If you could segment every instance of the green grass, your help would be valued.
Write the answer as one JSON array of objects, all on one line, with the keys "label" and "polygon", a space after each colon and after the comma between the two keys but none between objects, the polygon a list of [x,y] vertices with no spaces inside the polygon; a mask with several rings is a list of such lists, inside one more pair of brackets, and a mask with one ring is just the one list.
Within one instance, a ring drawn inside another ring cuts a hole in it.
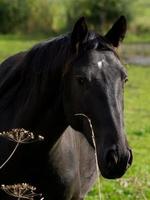
[{"label": "green grass", "polygon": [[[106,180],[101,177],[101,186],[102,200],[149,200],[150,198],[150,137],[150,68],[138,67],[132,66],[128,68],[129,80],[126,86],[125,91],[125,115],[126,129],[128,137],[129,143],[133,150],[134,160],[132,167],[131,167],[123,178],[116,180]],[[97,200],[98,189],[96,185],[91,192],[87,196],[86,200]]]},{"label": "green grass", "polygon": [[27,36],[13,35],[0,35],[0,62],[7,58],[7,57],[12,55],[18,52],[26,50],[30,48],[35,44],[42,40],[46,40],[45,39],[45,38],[43,39],[42,36],[37,37],[35,38],[30,36],[26,37]]},{"label": "green grass", "polygon": [[142,30],[142,28],[144,32],[145,29],[149,30],[149,27],[150,23],[149,25],[150,11],[150,1],[148,0],[138,0],[134,1],[133,5],[134,17],[135,15],[134,19],[135,25],[139,27],[138,28]]},{"label": "green grass", "polygon": [[[134,33],[129,30],[128,29],[127,34],[125,38],[124,42],[128,44],[131,43],[150,43],[150,33],[146,31],[144,32],[146,33],[138,33],[138,30],[137,33]],[[130,22],[133,23],[135,22]]]},{"label": "green grass", "polygon": [[150,7],[150,1],[148,0],[135,0],[131,1],[131,6],[132,18],[133,18],[131,22],[128,27],[129,30],[127,36],[125,40],[127,43],[134,42],[150,42]]},{"label": "green grass", "polygon": [[[137,67],[131,66],[128,67],[129,81],[126,85],[125,90],[125,117],[126,129],[130,146],[133,148],[134,161],[132,166],[123,178],[116,180],[106,180],[101,177],[101,186],[102,200],[146,200],[150,199],[150,154],[149,156],[150,148],[150,67]],[[0,61],[13,54],[19,51],[23,51],[29,48],[39,41],[39,39],[19,37],[17,36],[0,36]],[[98,189],[96,185],[92,190],[87,196],[86,200],[97,200]]]}]

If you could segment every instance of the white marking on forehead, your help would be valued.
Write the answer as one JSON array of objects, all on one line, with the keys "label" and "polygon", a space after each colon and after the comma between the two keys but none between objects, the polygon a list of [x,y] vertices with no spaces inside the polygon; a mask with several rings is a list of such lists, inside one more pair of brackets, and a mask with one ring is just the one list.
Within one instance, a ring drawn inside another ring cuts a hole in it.
[{"label": "white marking on forehead", "polygon": [[104,59],[100,60],[102,61],[98,61],[98,62],[97,65],[98,63],[98,68],[101,69],[103,67]]}]

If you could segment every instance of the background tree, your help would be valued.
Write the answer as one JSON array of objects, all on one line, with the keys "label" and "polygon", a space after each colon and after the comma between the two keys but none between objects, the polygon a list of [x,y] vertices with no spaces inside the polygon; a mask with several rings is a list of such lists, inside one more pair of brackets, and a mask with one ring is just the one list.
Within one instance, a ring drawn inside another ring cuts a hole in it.
[{"label": "background tree", "polygon": [[29,32],[30,33],[40,32],[45,33],[55,33],[70,29],[77,18],[84,15],[86,17],[91,28],[97,28],[100,32],[100,27],[104,25],[108,25],[118,17],[122,14],[126,15],[129,19],[131,16],[131,10],[130,12],[131,2],[128,0],[77,0],[33,0],[0,0],[0,17],[1,21],[0,32],[3,33],[8,33],[16,31],[21,31],[25,33]]},{"label": "background tree", "polygon": [[26,0],[0,0],[0,22],[1,20],[0,31],[2,33],[8,33],[13,32],[19,29],[22,29],[22,25],[24,24],[27,19],[28,15],[28,6],[29,6]]}]

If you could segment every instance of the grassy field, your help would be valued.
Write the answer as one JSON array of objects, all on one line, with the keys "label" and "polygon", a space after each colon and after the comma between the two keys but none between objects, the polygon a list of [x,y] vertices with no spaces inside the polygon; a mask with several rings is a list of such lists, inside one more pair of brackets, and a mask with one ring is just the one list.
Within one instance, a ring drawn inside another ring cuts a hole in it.
[{"label": "grassy field", "polygon": [[[150,67],[139,67],[129,66],[128,69],[129,77],[129,81],[126,85],[125,92],[125,117],[126,129],[130,146],[133,148],[134,160],[132,167],[131,167],[123,178],[116,180],[106,180],[101,177],[101,188],[102,200],[149,200],[150,198],[150,154],[149,156],[150,150]],[[14,36],[0,36],[0,61],[13,54],[19,51],[23,51],[29,48],[40,40],[35,39],[18,37]],[[97,200],[98,191],[97,184],[88,195],[86,200]]]},{"label": "grassy field", "polygon": [[23,51],[30,48],[35,44],[42,40],[46,40],[44,39],[46,38],[42,39],[42,36],[38,38],[37,36],[35,40],[33,37],[18,36],[14,35],[0,35],[0,62],[5,59],[9,56],[10,56],[18,52]]},{"label": "grassy field", "polygon": [[149,22],[150,16],[150,1],[148,0],[134,0],[132,1],[131,2],[131,6],[132,16],[133,20],[131,22],[128,27],[129,31],[128,30],[127,36],[125,40],[127,43],[134,42],[150,42],[150,20]]}]

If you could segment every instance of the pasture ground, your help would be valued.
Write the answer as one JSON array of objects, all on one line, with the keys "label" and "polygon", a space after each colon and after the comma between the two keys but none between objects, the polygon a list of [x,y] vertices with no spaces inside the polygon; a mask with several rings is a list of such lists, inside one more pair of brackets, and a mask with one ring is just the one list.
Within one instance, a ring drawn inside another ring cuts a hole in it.
[{"label": "pasture ground", "polygon": [[[123,178],[116,180],[106,180],[101,177],[101,188],[102,200],[146,200],[150,199],[150,150],[150,67],[143,67],[127,66],[128,70],[129,77],[129,81],[125,87],[125,118],[126,130],[130,146],[133,148],[134,160],[132,167],[131,167]],[[9,56],[17,52],[22,51],[29,48],[39,41],[39,39],[23,38],[19,38],[15,36],[8,35],[6,36],[0,36],[0,62]],[[88,195],[86,200],[97,200],[98,189],[96,185]]]}]

